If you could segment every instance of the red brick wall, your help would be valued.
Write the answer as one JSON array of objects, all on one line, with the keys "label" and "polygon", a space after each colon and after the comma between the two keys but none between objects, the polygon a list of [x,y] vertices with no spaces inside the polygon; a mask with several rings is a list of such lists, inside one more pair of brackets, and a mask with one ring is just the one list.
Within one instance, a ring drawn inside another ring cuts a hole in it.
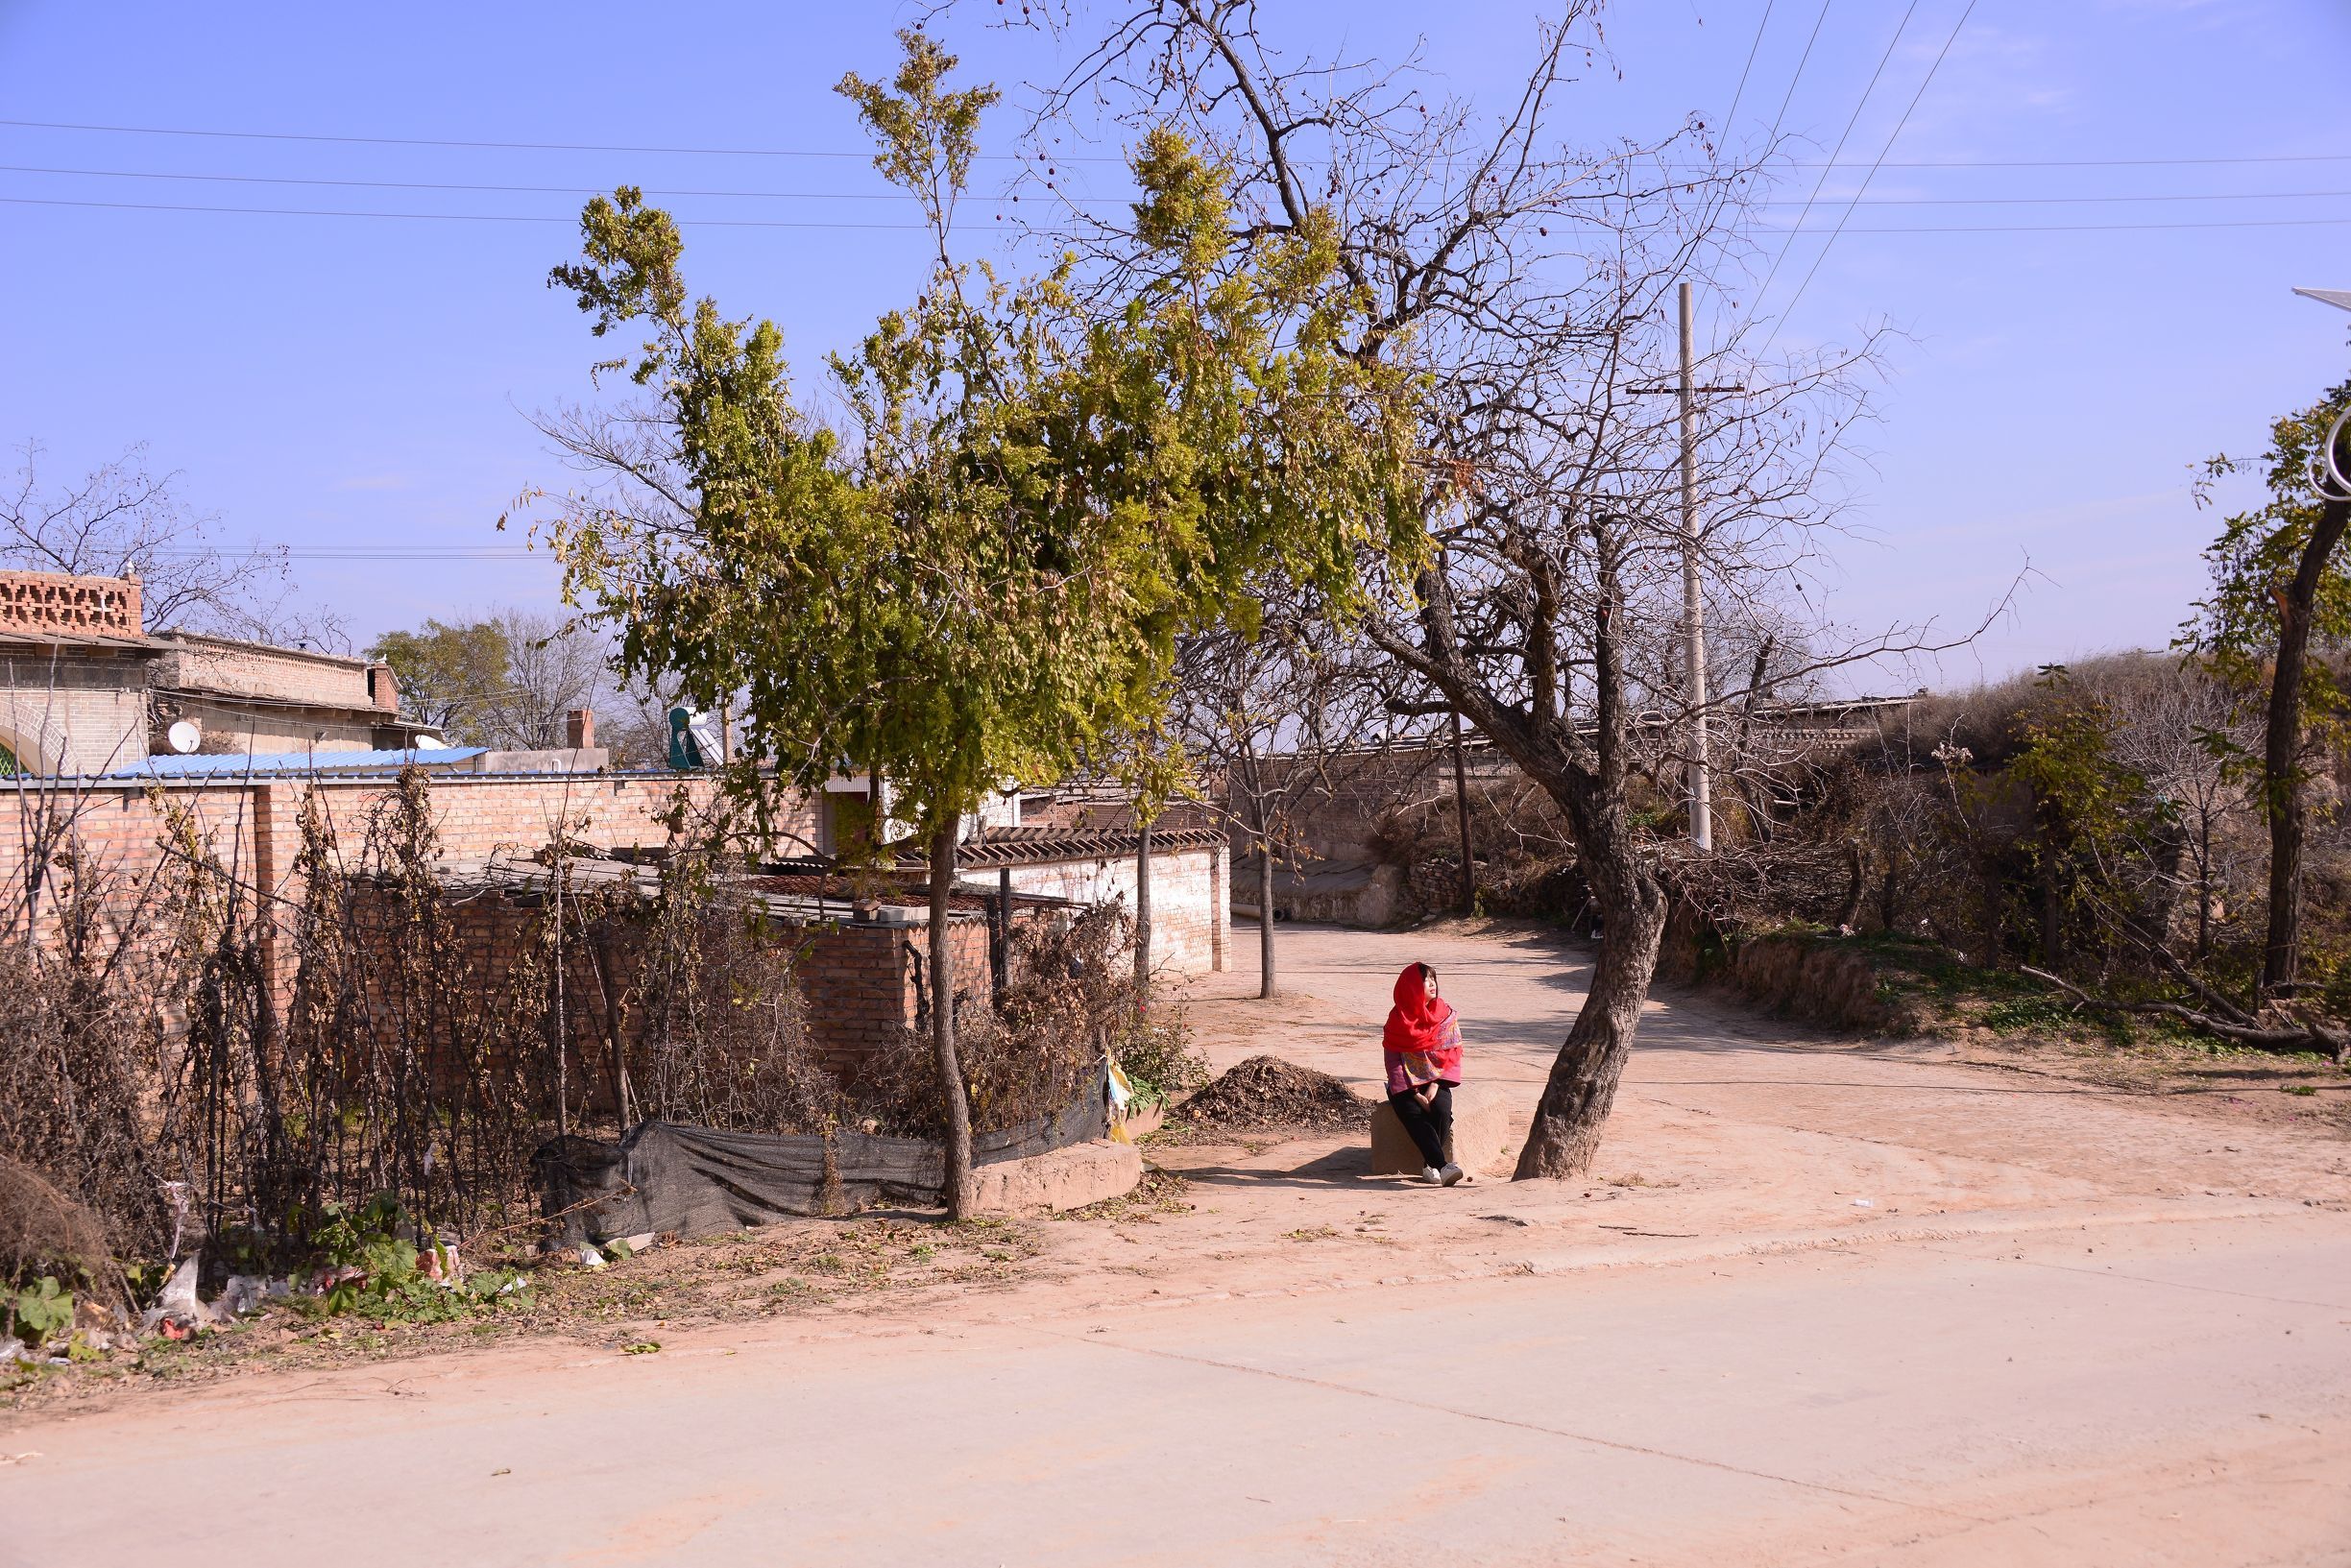
[{"label": "red brick wall", "polygon": [[45,630],[134,637],[142,634],[141,591],[135,580],[55,573],[0,571],[0,627],[23,630]]},{"label": "red brick wall", "polygon": [[[814,1051],[824,1066],[850,1081],[875,1053],[898,1042],[907,1030],[927,1027],[930,992],[927,926],[829,924],[805,928],[777,922],[769,927],[774,944],[792,956]],[[642,980],[642,926],[624,916],[597,922],[591,940],[566,943],[564,1029],[574,1105],[612,1110],[611,1038],[617,1025],[630,1072],[642,1078],[642,1012],[632,999]],[[461,954],[462,976],[450,977],[455,1009],[478,1009],[507,999],[541,1007],[545,999],[512,997],[547,925],[546,910],[534,901],[492,893],[451,900],[446,906]],[[994,995],[985,920],[961,917],[950,926],[957,994],[966,1005],[988,1006]],[[372,926],[398,913],[389,895],[361,899],[361,921]],[[552,1059],[521,1064],[508,1055],[492,1065],[502,1073],[526,1066],[538,1081],[553,1081]],[[457,1081],[457,1064],[436,1058],[431,1067],[444,1085]],[[377,986],[377,1016],[390,1017],[389,1000]]]}]

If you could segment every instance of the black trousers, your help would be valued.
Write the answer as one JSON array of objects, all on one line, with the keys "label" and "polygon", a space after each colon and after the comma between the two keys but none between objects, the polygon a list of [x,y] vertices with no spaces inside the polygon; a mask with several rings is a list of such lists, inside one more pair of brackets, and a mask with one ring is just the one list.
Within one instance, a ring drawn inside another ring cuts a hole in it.
[{"label": "black trousers", "polygon": [[1424,1107],[1416,1094],[1410,1091],[1390,1094],[1389,1100],[1399,1121],[1420,1152],[1427,1166],[1442,1169],[1448,1164],[1452,1130],[1451,1086],[1440,1083],[1431,1103]]}]

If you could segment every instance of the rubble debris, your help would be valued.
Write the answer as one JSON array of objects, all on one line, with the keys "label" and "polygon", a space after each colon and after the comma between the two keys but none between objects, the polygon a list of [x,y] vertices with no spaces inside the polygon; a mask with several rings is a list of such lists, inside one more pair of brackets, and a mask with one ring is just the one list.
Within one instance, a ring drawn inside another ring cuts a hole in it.
[{"label": "rubble debris", "polygon": [[196,1295],[200,1258],[193,1253],[182,1259],[161,1290],[156,1304],[142,1315],[142,1328],[149,1333],[158,1333],[173,1340],[185,1339],[215,1325],[217,1319],[213,1309],[206,1306]]},{"label": "rubble debris", "polygon": [[1174,1119],[1194,1134],[1275,1129],[1335,1132],[1367,1126],[1373,1104],[1335,1076],[1266,1054],[1244,1060],[1182,1102]]}]

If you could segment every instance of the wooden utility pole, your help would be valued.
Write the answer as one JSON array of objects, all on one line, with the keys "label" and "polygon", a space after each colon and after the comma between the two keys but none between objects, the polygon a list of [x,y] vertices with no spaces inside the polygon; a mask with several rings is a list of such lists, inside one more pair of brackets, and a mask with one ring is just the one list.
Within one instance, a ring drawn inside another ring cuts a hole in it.
[{"label": "wooden utility pole", "polygon": [[1690,744],[1690,831],[1693,847],[1704,852],[1712,847],[1707,671],[1704,637],[1704,611],[1700,572],[1696,470],[1696,388],[1693,372],[1693,287],[1685,280],[1679,285],[1681,463],[1684,599],[1685,629],[1685,683],[1692,711]]},{"label": "wooden utility pole", "polygon": [[1462,858],[1462,914],[1475,914],[1475,892],[1468,800],[1466,791],[1461,719],[1457,711],[1450,714],[1453,772],[1456,788],[1457,820]]}]

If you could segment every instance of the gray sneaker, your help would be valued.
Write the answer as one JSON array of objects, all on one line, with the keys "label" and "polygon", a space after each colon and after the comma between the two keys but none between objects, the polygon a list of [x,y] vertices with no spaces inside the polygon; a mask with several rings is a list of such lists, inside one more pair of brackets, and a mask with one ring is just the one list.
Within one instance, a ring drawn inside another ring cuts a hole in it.
[{"label": "gray sneaker", "polygon": [[1465,1179],[1465,1171],[1456,1164],[1448,1162],[1437,1175],[1442,1186],[1451,1187]]}]

